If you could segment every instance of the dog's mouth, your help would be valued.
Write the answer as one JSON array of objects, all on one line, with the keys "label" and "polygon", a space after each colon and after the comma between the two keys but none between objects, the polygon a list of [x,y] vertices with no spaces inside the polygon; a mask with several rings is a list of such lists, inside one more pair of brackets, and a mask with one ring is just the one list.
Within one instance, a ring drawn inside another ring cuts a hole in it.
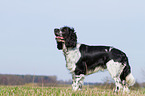
[{"label": "dog's mouth", "polygon": [[54,38],[58,41],[56,42],[65,42],[63,37],[61,36],[57,36]]},{"label": "dog's mouth", "polygon": [[62,31],[61,33],[60,29],[56,29],[58,28],[54,29],[55,38],[57,42],[64,42],[64,37],[62,35]]}]

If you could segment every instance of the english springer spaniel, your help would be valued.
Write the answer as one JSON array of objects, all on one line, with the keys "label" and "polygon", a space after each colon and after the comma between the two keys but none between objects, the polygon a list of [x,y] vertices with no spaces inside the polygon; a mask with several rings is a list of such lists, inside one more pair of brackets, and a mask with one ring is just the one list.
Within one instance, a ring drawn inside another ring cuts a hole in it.
[{"label": "english springer spaniel", "polygon": [[131,69],[129,65],[128,59],[125,53],[113,47],[109,46],[91,46],[83,44],[78,43],[76,33],[74,29],[66,26],[63,27],[59,29],[58,28],[54,29],[55,36],[56,36],[55,38],[57,42],[57,47],[59,50],[63,50],[64,56],[65,56],[66,64],[67,69],[72,73],[72,77],[73,81],[72,85],[72,89],[76,91],[76,90],[80,90],[82,89],[83,81],[85,77],[85,75],[87,75],[100,71],[104,71],[102,70],[107,69],[111,75],[112,78],[114,79],[116,87],[115,92],[117,92],[120,90],[126,91],[129,92],[129,91],[128,87],[134,85],[135,81],[133,76],[131,73]]}]

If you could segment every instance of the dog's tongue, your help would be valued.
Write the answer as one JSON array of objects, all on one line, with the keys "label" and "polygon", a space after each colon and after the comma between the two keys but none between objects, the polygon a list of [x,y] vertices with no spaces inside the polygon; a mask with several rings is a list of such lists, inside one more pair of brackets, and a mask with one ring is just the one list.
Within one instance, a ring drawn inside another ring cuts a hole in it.
[{"label": "dog's tongue", "polygon": [[65,39],[63,37],[57,36],[54,38],[61,39]]}]

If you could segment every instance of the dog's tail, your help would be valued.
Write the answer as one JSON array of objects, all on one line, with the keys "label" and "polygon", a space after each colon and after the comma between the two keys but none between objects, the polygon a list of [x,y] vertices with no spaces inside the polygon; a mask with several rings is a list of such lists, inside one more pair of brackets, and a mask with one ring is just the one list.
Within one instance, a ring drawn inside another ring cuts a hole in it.
[{"label": "dog's tail", "polygon": [[132,74],[133,73],[131,73],[127,75],[125,79],[126,79],[126,81],[129,86],[133,86],[135,84],[135,80]]}]

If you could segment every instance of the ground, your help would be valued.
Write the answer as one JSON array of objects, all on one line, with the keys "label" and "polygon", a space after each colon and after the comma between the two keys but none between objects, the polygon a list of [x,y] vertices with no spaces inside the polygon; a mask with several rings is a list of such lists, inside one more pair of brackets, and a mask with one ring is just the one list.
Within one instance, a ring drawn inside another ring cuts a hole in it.
[{"label": "ground", "polygon": [[114,93],[112,89],[102,89],[101,87],[101,89],[97,87],[92,88],[84,87],[82,91],[78,91],[74,92],[72,91],[71,87],[39,87],[23,86],[0,86],[0,96],[145,96],[145,88],[135,89],[137,90],[130,90],[132,91],[128,94],[124,93],[119,92],[121,93]]}]

